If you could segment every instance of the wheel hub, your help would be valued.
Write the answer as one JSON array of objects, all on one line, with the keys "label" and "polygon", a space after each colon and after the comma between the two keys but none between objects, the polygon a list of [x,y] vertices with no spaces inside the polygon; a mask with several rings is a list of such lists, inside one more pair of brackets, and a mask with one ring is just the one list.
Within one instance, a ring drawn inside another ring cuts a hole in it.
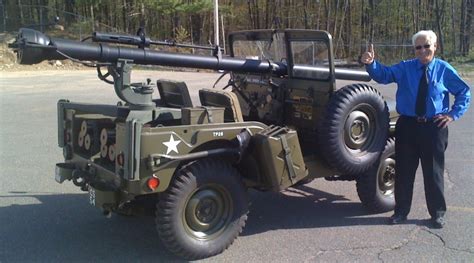
[{"label": "wheel hub", "polygon": [[346,145],[351,149],[356,150],[362,149],[367,143],[371,135],[371,128],[372,130],[370,119],[368,115],[362,111],[358,110],[354,110],[356,111],[351,112],[346,120],[344,130],[344,137]]},{"label": "wheel hub", "polygon": [[204,199],[199,202],[196,208],[196,218],[199,220],[204,223],[208,223],[212,221],[212,219],[216,217],[217,213],[217,207],[218,205],[215,200],[211,199]]},{"label": "wheel hub", "polygon": [[379,168],[379,175],[378,173],[379,181],[378,179],[379,184],[379,188],[381,192],[385,195],[389,195],[392,194],[394,185],[395,177],[395,160],[392,158],[386,158],[381,164],[382,166],[380,170]]},{"label": "wheel hub", "polygon": [[352,139],[357,140],[361,138],[361,137],[364,133],[366,128],[363,122],[359,120],[357,120],[352,123],[351,131],[351,135]]},{"label": "wheel hub", "polygon": [[211,236],[224,229],[229,220],[232,209],[230,199],[227,192],[223,189],[215,187],[207,187],[197,190],[191,197],[187,203],[184,214],[184,221],[189,232],[199,239],[206,239],[211,238]]}]

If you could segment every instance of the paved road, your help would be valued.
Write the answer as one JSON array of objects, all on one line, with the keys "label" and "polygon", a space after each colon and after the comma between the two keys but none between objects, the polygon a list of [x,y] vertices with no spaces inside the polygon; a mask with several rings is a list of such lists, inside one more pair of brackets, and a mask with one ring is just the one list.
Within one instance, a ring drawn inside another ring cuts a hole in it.
[{"label": "paved road", "polygon": [[[81,71],[69,72],[50,71],[46,72],[0,72],[0,262],[66,262],[74,261],[127,262],[175,261],[179,260],[165,250],[154,230],[153,217],[130,218],[117,216],[107,219],[97,210],[88,205],[88,197],[69,182],[59,185],[54,180],[54,163],[62,161],[62,154],[56,143],[56,101],[61,98],[82,102],[97,102],[114,104],[117,100],[111,87],[96,80],[94,71]],[[356,194],[354,182],[330,182],[320,179],[301,187],[276,194],[251,191],[251,210],[245,230],[230,248],[222,254],[204,261],[253,262],[302,262],[347,261],[374,262],[433,261],[474,262],[474,197],[472,172],[474,168],[474,115],[471,108],[464,118],[450,126],[450,137],[446,163],[446,192],[449,209],[447,217],[448,225],[442,230],[434,230],[427,227],[427,214],[420,171],[416,180],[413,209],[407,224],[396,226],[386,226],[386,220],[390,213],[378,214],[367,214],[361,206]],[[178,73],[142,71],[134,75],[138,81],[146,77],[159,78],[182,79],[187,81],[194,96],[199,88],[210,87],[218,75],[210,73]],[[386,97],[393,98],[395,89],[384,87],[382,91]]]}]

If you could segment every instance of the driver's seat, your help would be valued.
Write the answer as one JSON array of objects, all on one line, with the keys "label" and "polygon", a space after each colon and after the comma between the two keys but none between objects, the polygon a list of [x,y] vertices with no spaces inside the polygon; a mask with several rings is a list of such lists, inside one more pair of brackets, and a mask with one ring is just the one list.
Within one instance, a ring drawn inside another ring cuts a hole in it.
[{"label": "driver's seat", "polygon": [[241,109],[239,101],[237,97],[234,93],[221,90],[209,89],[199,89],[199,95],[200,101],[202,106],[223,107],[225,108],[224,113],[224,122],[244,122]]}]

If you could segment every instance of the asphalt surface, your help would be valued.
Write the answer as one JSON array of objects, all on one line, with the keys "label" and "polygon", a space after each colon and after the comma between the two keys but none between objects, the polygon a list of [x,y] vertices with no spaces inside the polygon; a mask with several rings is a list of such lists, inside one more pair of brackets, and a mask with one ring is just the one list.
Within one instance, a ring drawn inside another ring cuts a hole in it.
[{"label": "asphalt surface", "polygon": [[[115,104],[117,100],[112,87],[98,80],[94,71],[40,71],[36,72],[0,72],[0,262],[143,262],[180,261],[167,251],[156,234],[153,217],[130,217],[112,216],[109,220],[88,204],[88,195],[67,182],[59,184],[54,181],[54,164],[62,161],[62,151],[57,146],[57,132],[56,101],[63,98],[78,102],[91,102]],[[362,207],[357,196],[354,182],[329,182],[319,178],[309,184],[278,193],[250,192],[251,204],[249,218],[242,234],[225,253],[203,261],[230,262],[468,262],[474,262],[474,178],[472,174],[474,167],[474,116],[472,107],[464,117],[450,126],[450,135],[446,161],[445,184],[448,207],[447,224],[443,230],[431,229],[428,224],[428,215],[425,203],[421,170],[417,174],[412,211],[406,224],[393,226],[385,225],[391,213],[369,214]],[[196,103],[196,89],[212,86],[218,75],[211,73],[181,73],[142,71],[134,73],[134,79],[142,81],[146,77],[186,80]],[[394,86],[384,87],[374,84],[388,98],[394,98]]]}]

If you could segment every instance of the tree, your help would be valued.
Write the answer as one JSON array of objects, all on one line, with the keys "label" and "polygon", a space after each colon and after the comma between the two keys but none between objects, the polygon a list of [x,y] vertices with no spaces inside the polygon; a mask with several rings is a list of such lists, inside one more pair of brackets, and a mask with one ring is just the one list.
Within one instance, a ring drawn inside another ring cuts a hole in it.
[{"label": "tree", "polygon": [[[432,29],[437,32],[439,39],[439,50],[442,55],[468,55],[471,45],[473,6],[473,0],[296,0],[220,0],[220,11],[224,19],[223,23],[228,31],[261,28],[300,28],[325,30],[332,33],[337,54],[347,56],[353,53],[358,54],[365,48],[365,43],[372,42],[387,45],[409,45],[413,33],[421,29]],[[14,30],[24,24],[39,23],[42,15],[46,21],[48,15],[65,15],[65,26],[71,28],[78,27],[85,31],[84,25],[77,26],[79,20],[87,20],[87,27],[103,23],[126,33],[134,34],[142,20],[146,20],[146,30],[149,35],[159,39],[176,38],[178,32],[181,39],[185,31],[192,43],[207,44],[213,33],[212,18],[213,0],[35,0],[3,1],[5,11],[8,15],[7,28]],[[383,53],[396,59],[407,55],[408,49],[401,46],[385,49]],[[79,19],[74,19],[73,14],[77,14]],[[42,5],[41,12],[37,5]]]}]

